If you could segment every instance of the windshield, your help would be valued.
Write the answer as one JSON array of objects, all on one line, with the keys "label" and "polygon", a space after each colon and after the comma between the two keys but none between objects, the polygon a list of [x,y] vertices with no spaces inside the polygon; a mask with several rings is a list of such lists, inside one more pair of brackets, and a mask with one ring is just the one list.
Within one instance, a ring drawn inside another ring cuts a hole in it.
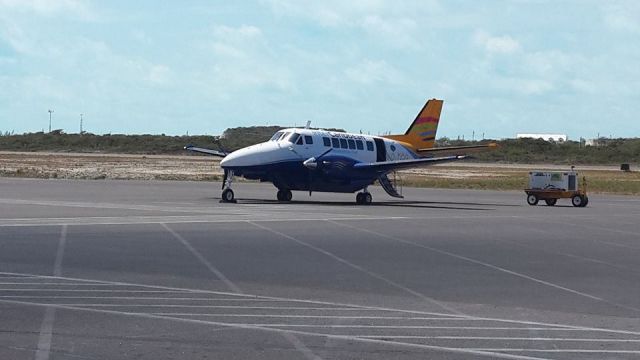
[{"label": "windshield", "polygon": [[270,140],[271,141],[277,141],[279,139],[283,132],[281,131],[279,131],[275,133]]}]

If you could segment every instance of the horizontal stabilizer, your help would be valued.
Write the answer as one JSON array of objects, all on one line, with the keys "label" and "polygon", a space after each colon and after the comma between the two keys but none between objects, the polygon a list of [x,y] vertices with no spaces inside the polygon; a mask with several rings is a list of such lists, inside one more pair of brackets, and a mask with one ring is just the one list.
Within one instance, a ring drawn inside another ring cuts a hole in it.
[{"label": "horizontal stabilizer", "polygon": [[186,150],[194,152],[201,153],[209,155],[221,157],[226,157],[227,153],[215,150],[203,148],[196,147],[192,145],[188,145],[183,148]]},{"label": "horizontal stabilizer", "polygon": [[435,164],[462,160],[468,157],[460,154],[455,156],[423,158],[403,160],[368,163],[357,163],[352,166],[356,170],[368,170],[382,172],[386,173],[386,172],[411,168],[429,166]]}]

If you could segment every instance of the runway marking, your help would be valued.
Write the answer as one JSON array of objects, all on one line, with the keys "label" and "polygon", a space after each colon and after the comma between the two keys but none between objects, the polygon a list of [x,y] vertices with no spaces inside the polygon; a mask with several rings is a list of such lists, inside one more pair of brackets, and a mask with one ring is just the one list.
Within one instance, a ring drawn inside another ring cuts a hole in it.
[{"label": "runway marking", "polygon": [[195,316],[218,317],[246,317],[250,318],[253,317],[276,318],[295,318],[332,319],[381,320],[408,320],[413,321],[418,320],[425,321],[423,320],[438,321],[473,321],[473,319],[457,318],[427,317],[416,317],[382,316],[348,316],[326,315],[288,315],[266,314],[241,314],[211,313],[152,313],[157,314],[176,316]]},{"label": "runway marking", "polygon": [[[259,296],[240,293],[233,293],[207,290],[171,287],[155,285],[138,284],[112,281],[94,280],[66,277],[57,277],[44,275],[24,274],[31,276],[49,279],[55,279],[70,280],[82,282],[92,282],[99,281],[116,285],[129,286],[136,286],[141,288],[162,289],[164,291],[149,291],[152,293],[161,293],[165,292],[176,293],[201,294],[209,294],[251,299],[271,299],[280,301],[327,305],[339,307],[351,307],[363,309],[373,309],[386,312],[413,314],[429,316],[441,316],[444,318],[456,317],[468,319],[492,321],[517,324],[537,326],[544,326],[562,329],[575,329],[579,330],[610,333],[632,335],[640,335],[640,332],[602,328],[589,327],[561,324],[548,323],[531,321],[515,320],[474,316],[465,316],[446,313],[442,313],[390,308],[333,302],[312,300],[286,298],[270,296]],[[0,272],[0,274],[18,274],[9,272]],[[128,291],[135,293],[140,291]],[[93,290],[92,291],[97,292],[100,290]]]},{"label": "runway marking", "polygon": [[379,280],[380,280],[398,289],[402,290],[452,313],[459,315],[466,315],[461,312],[451,307],[404,286],[398,283],[371,271],[363,267],[350,262],[349,261],[330,252],[293,237],[265,226],[249,221],[249,223],[257,227],[293,241],[297,243],[329,257],[339,262]]},{"label": "runway marking", "polygon": [[55,305],[49,305],[13,300],[0,300],[0,302],[17,305],[38,306],[51,306],[60,309],[109,314],[149,319],[166,320],[188,323],[198,324],[213,325],[232,328],[250,330],[255,330],[278,333],[287,333],[295,335],[318,337],[347,341],[351,341],[390,346],[388,345],[427,350],[466,354],[496,358],[522,360],[542,360],[542,358],[519,355],[506,354],[498,352],[478,350],[465,348],[456,348],[432,345],[399,342],[375,339],[360,338],[349,335],[341,335],[318,333],[288,329],[281,329],[269,327],[264,327],[235,323],[228,323],[166,316],[143,313],[135,313],[101,309],[95,309]]},{"label": "runway marking", "polygon": [[48,296],[26,295],[2,295],[0,298],[21,299],[94,299],[107,300],[111,299],[118,300],[150,300],[161,301],[165,300],[188,301],[209,301],[216,302],[220,301],[243,302],[284,302],[280,300],[264,299],[236,298],[238,299],[228,298],[196,298],[174,297],[151,297],[119,296]]},{"label": "runway marking", "polygon": [[47,289],[19,288],[21,289],[13,288],[0,288],[0,291],[17,292],[48,292],[52,291],[59,292],[104,292],[108,293],[113,292],[118,292],[141,293],[182,293],[185,291],[159,290],[123,290],[107,289],[109,290],[101,289]]},{"label": "runway marking", "polygon": [[[41,325],[35,358],[37,360],[49,360],[53,331],[53,326],[55,319],[55,307],[46,307],[44,317]],[[62,225],[61,233],[54,263],[53,275],[58,277],[62,275],[62,263],[67,236],[67,232],[68,228],[67,225]]]},{"label": "runway marking", "polygon": [[[237,293],[242,293],[242,290],[231,281],[205,258],[183,237],[172,229],[165,223],[161,223],[161,225],[188,249],[206,268],[226,284],[228,288]],[[293,345],[295,349],[302,353],[305,358],[309,360],[322,360],[321,358],[311,351],[308,347],[292,334],[284,334],[284,337]]]},{"label": "runway marking", "polygon": [[366,338],[391,339],[413,339],[420,340],[418,339],[431,340],[475,340],[498,341],[537,341],[542,342],[546,341],[569,342],[583,342],[587,343],[592,342],[634,343],[639,343],[640,339],[628,339],[586,338],[562,338],[522,337],[498,337],[476,336],[397,336],[393,335],[389,336],[385,335],[353,335],[356,336]]},{"label": "runway marking", "polygon": [[234,292],[238,293],[242,292],[239,287],[238,287],[232,282],[220,271],[214,266],[184,238],[164,223],[160,225],[171,234],[176,239],[186,247],[188,251],[200,261],[205,267],[219,279],[224,282],[226,286]]},{"label": "runway marking", "polygon": [[359,228],[354,226],[331,221],[333,223],[385,238],[412,245],[455,258],[476,264],[518,277],[550,287],[601,302],[617,307],[638,312],[640,309],[612,302],[597,296],[575,290],[559,285],[527,275],[485,262],[454,253],[411,241],[397,237],[373,231],[372,230]]},{"label": "runway marking", "polygon": [[180,308],[201,308],[224,309],[235,309],[258,310],[296,310],[319,311],[377,311],[372,309],[342,308],[308,307],[272,307],[250,306],[236,306],[214,305],[190,305],[168,304],[107,304],[77,303],[61,303],[57,305],[79,307],[155,307]]},{"label": "runway marking", "polygon": [[607,354],[640,354],[640,351],[634,350],[608,350],[604,349],[600,350],[570,349],[529,349],[507,348],[464,348],[467,349],[480,351],[511,352],[527,352],[550,353],[589,353],[600,354],[598,353]]}]

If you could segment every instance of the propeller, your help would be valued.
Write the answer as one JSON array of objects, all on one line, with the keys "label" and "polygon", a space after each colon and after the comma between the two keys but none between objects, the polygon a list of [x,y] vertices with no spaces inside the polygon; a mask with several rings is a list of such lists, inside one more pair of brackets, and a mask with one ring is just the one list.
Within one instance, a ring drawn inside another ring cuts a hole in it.
[{"label": "propeller", "polygon": [[312,157],[304,161],[303,164],[308,170],[309,168],[308,175],[308,182],[309,194],[311,197],[312,189],[311,191],[311,186],[313,179],[313,174],[317,169],[318,171],[318,164],[319,160],[334,149],[332,148],[331,148],[316,157]]}]

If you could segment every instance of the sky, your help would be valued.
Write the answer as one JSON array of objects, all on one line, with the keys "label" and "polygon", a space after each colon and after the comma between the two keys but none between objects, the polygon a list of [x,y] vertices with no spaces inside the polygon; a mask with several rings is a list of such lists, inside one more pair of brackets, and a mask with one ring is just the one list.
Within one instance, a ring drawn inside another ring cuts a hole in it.
[{"label": "sky", "polygon": [[311,119],[312,126],[375,134],[404,132],[428,98],[445,100],[438,136],[473,138],[507,138],[523,132],[561,133],[571,138],[604,136],[640,138],[640,1],[538,0],[492,0],[344,1],[340,0],[162,1],[0,0],[0,130],[18,133],[47,130],[51,108],[53,128],[78,133],[81,113],[85,131],[96,133],[218,134],[230,127],[260,125],[302,126]]}]

